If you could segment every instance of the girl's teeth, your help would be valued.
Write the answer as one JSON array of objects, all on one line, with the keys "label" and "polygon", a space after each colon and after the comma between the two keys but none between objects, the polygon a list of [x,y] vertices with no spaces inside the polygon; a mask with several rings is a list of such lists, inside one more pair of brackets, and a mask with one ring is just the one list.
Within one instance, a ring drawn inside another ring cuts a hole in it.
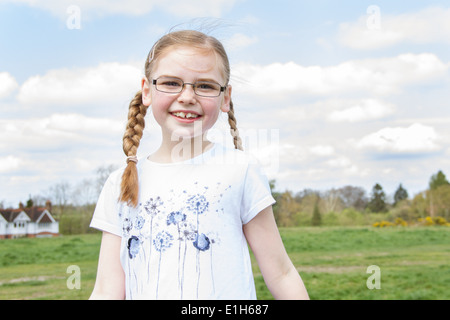
[{"label": "girl's teeth", "polygon": [[185,114],[184,112],[175,112],[177,113],[172,113],[176,116],[182,118],[197,118],[198,116],[198,115],[190,113]]}]

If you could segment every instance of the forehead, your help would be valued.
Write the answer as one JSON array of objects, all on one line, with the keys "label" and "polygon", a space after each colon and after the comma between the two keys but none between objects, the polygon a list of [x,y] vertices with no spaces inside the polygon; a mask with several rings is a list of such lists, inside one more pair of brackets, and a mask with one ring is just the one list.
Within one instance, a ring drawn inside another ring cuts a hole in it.
[{"label": "forehead", "polygon": [[183,77],[209,77],[219,80],[223,80],[223,64],[219,56],[212,50],[198,48],[184,47],[171,47],[158,58],[156,65],[152,73],[154,76],[169,75]]}]

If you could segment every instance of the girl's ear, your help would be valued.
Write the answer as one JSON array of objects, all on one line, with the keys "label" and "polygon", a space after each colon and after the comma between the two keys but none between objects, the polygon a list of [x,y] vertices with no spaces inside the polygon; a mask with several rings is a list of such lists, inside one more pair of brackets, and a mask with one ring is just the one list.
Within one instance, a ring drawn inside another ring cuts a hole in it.
[{"label": "girl's ear", "polygon": [[142,91],[142,104],[148,107],[149,106],[151,105],[151,85],[148,79],[144,76],[142,79],[141,83]]},{"label": "girl's ear", "polygon": [[232,88],[231,85],[228,85],[224,92],[224,96],[221,108],[221,112],[222,111],[226,113],[230,111],[230,107],[231,97]]}]

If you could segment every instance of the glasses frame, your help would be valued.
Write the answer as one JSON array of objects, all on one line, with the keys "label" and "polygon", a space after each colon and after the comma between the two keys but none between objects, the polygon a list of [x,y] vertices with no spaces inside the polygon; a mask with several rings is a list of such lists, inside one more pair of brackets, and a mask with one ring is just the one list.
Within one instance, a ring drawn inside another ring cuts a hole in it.
[{"label": "glasses frame", "polygon": [[[202,97],[213,98],[218,97],[220,96],[222,92],[224,92],[227,87],[228,86],[222,86],[218,83],[213,81],[197,81],[194,83],[188,83],[183,81],[182,79],[174,77],[167,77],[163,76],[152,80],[152,83],[157,91],[169,94],[177,94],[181,93],[184,89],[186,84],[187,85],[191,85],[193,88],[194,93],[198,96]],[[171,92],[165,91],[158,89],[157,82],[157,81],[161,79],[171,79],[179,81],[183,84],[182,85],[179,91],[175,92]],[[200,94],[196,92],[197,86],[198,84],[202,84],[203,83],[208,83],[218,85],[220,86],[220,90],[218,94],[213,96]]]}]

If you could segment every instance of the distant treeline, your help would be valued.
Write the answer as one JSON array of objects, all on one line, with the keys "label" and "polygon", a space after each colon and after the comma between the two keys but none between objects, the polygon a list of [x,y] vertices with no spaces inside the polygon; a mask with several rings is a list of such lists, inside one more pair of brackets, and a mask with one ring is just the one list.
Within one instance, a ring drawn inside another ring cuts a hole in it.
[{"label": "distant treeline", "polygon": [[271,180],[272,193],[277,201],[274,207],[274,213],[278,225],[283,227],[296,226],[312,226],[316,225],[337,226],[371,225],[380,220],[395,221],[399,218],[411,224],[427,217],[442,217],[448,221],[450,217],[450,185],[444,173],[440,170],[429,179],[429,188],[411,198],[405,188],[400,184],[395,193],[392,200],[388,201],[386,194],[380,184],[376,183],[368,196],[362,187],[348,186],[337,189],[333,189],[322,192],[308,189],[295,193],[291,191],[275,192],[276,180]]},{"label": "distant treeline", "polygon": [[[308,189],[298,192],[287,190],[283,192],[276,191],[276,180],[270,180],[272,193],[277,202],[273,207],[274,213],[278,226],[282,227],[299,226],[347,226],[372,225],[378,221],[405,221],[409,224],[413,224],[421,219],[428,217],[441,217],[450,222],[450,184],[443,172],[440,171],[430,177],[428,189],[410,198],[406,189],[400,184],[390,201],[380,184],[376,182],[369,195],[363,188],[355,186],[345,186],[340,188],[323,191]],[[97,232],[89,227],[96,201],[104,183],[109,175],[115,169],[112,165],[97,168],[95,177],[91,179],[86,179],[74,186],[66,182],[61,182],[45,191],[40,195],[30,196],[26,202],[26,206],[43,206],[46,200],[52,200],[52,215],[60,221],[60,234],[80,234]]]}]

